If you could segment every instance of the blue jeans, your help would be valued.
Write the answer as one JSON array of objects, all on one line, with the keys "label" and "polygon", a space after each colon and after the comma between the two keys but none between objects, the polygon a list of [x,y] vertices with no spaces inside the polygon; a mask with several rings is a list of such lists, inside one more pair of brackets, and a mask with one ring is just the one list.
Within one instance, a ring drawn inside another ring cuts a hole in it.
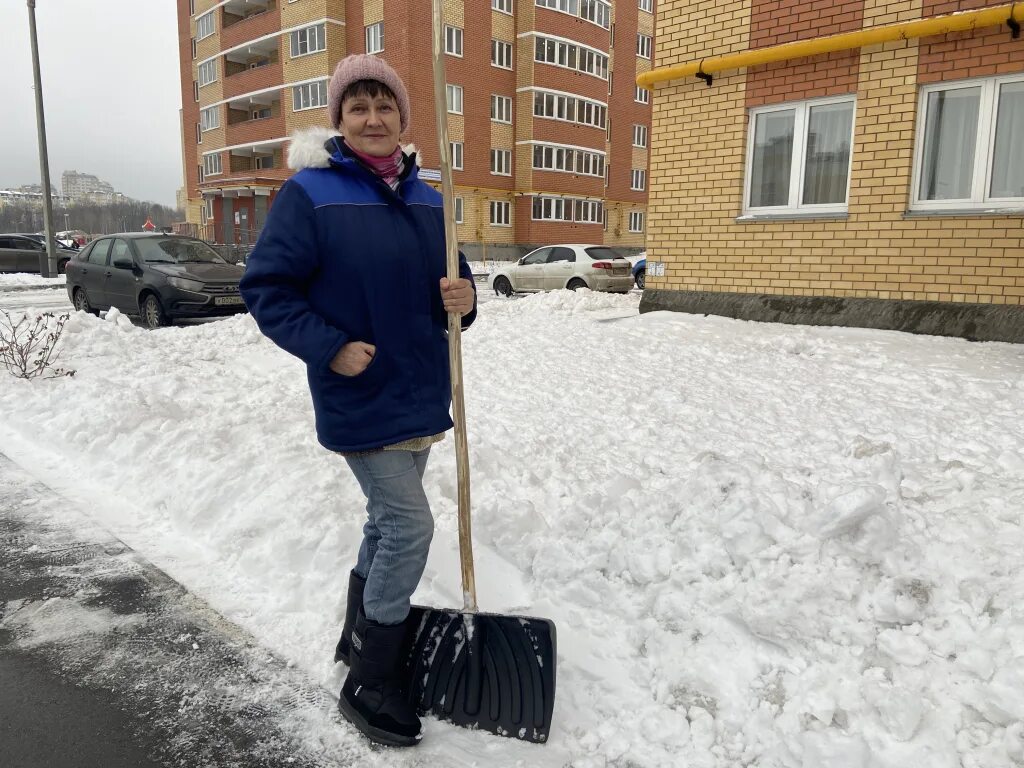
[{"label": "blue jeans", "polygon": [[425,567],[433,532],[434,523],[422,481],[430,449],[420,451],[384,451],[345,457],[367,499],[367,520],[355,570],[356,574],[366,580],[362,606],[368,619],[383,624],[396,624],[404,621],[410,611],[410,599],[419,582]]}]

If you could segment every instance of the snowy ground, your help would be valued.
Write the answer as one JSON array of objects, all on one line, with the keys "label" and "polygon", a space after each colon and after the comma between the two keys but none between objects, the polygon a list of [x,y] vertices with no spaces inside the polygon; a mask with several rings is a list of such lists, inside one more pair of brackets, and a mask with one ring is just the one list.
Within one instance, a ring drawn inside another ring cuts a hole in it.
[{"label": "snowy ground", "polygon": [[[485,765],[547,768],[764,766],[768,768],[994,768],[1024,765],[1024,533],[1024,351],[1021,347],[851,329],[808,329],[668,313],[636,314],[640,297],[557,292],[511,300],[487,298],[464,344],[478,586],[481,608],[550,617],[559,629],[558,689],[551,742],[539,747],[428,723],[424,744],[411,752],[378,754],[373,765]],[[359,542],[363,500],[343,461],[317,446],[302,367],[262,338],[249,316],[147,333],[114,313],[105,320],[79,314],[70,321],[61,364],[78,370],[74,379],[26,382],[0,377],[0,449],[88,510],[108,529],[329,689],[341,682],[330,660],[342,619],[345,582]],[[430,561],[416,600],[437,605],[460,605],[453,439],[437,446],[425,479],[438,524]]]}]

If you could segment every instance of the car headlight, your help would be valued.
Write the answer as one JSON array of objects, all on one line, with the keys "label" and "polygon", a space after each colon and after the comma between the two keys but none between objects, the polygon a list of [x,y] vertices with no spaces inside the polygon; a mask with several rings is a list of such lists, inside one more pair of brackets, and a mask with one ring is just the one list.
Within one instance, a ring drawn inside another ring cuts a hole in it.
[{"label": "car headlight", "polygon": [[201,292],[204,286],[202,282],[185,278],[177,277],[168,277],[168,283],[174,287],[191,292]]}]

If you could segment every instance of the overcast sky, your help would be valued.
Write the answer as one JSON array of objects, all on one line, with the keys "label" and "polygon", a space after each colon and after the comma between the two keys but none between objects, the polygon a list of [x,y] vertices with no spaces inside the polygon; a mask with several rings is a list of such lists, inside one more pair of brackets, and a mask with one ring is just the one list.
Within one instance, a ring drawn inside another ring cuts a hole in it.
[{"label": "overcast sky", "polygon": [[[95,174],[129,197],[174,206],[176,190],[182,185],[180,118],[181,98],[175,0],[37,0],[36,13],[51,179],[59,188],[62,171],[69,170]],[[0,0],[0,104],[4,105],[0,122],[0,189],[40,182],[27,2],[23,0]]]}]

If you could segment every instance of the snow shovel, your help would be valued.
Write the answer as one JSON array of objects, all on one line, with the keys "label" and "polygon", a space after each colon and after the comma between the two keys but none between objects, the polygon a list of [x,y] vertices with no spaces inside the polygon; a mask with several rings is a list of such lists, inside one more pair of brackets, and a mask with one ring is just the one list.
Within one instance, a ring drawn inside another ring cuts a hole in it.
[{"label": "snow shovel", "polygon": [[[458,511],[460,554],[464,601],[463,611],[413,606],[410,616],[409,695],[420,714],[431,714],[458,725],[537,743],[546,742],[550,731],[555,691],[556,633],[552,620],[478,612],[471,538],[469,470],[461,356],[461,318],[453,312],[448,315],[449,346],[458,484]],[[460,277],[447,116],[441,0],[433,0],[433,72],[447,248],[447,273],[450,281]]]}]

